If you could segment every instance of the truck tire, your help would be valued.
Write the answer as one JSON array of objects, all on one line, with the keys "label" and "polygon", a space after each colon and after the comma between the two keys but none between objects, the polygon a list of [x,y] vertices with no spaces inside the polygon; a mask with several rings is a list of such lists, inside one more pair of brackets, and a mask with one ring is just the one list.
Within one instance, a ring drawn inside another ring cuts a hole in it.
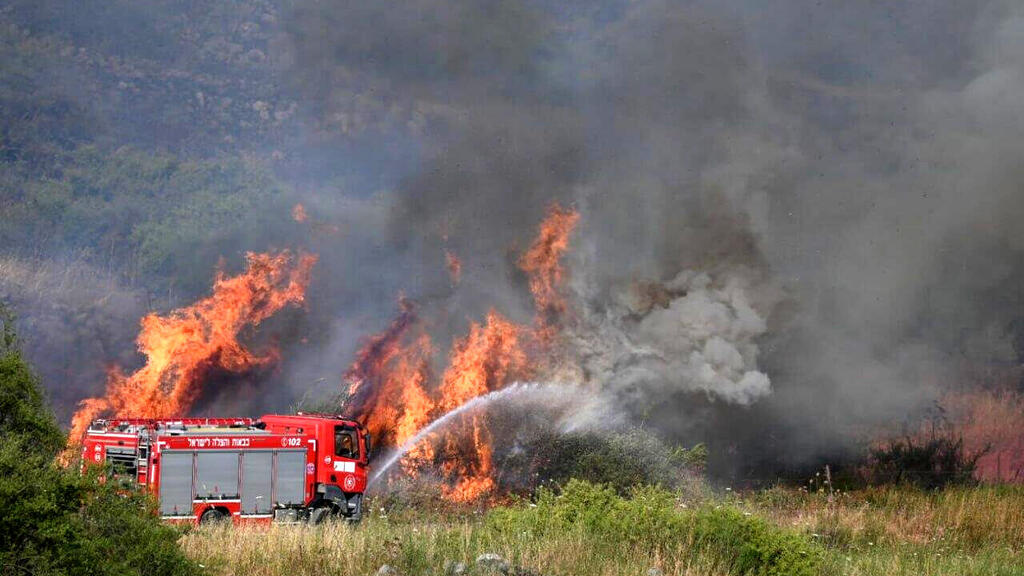
[{"label": "truck tire", "polygon": [[223,522],[228,518],[227,514],[216,508],[208,508],[201,516],[199,522],[200,524],[207,525],[217,524]]},{"label": "truck tire", "polygon": [[308,523],[312,525],[320,525],[328,516],[333,515],[334,511],[331,506],[316,506],[309,511]]},{"label": "truck tire", "polygon": [[353,496],[349,501],[354,500],[355,508],[351,509],[348,516],[346,516],[346,521],[352,524],[358,524],[362,519],[362,503],[363,495],[358,494]]}]

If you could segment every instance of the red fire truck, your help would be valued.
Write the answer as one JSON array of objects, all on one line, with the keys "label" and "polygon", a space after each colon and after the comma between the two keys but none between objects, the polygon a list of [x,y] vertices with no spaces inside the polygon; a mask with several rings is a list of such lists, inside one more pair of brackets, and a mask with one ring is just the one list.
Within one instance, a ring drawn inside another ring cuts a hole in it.
[{"label": "red fire truck", "polygon": [[204,523],[229,519],[236,521],[318,522],[332,513],[357,522],[362,515],[362,496],[366,487],[368,459],[371,447],[370,435],[356,421],[338,416],[300,415],[266,415],[258,419],[243,418],[125,419],[93,421],[82,444],[83,463],[109,463],[113,476],[141,485],[158,497],[160,515],[166,520]]}]

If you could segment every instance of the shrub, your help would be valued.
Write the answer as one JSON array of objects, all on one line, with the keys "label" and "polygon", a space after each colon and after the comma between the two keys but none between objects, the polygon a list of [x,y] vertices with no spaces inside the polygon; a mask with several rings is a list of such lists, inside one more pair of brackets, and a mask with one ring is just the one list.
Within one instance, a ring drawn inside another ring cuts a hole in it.
[{"label": "shrub", "polygon": [[800,576],[817,574],[822,560],[822,550],[801,536],[778,528],[763,520],[729,507],[702,507],[694,511],[677,507],[675,495],[661,488],[646,486],[632,488],[629,498],[621,497],[612,486],[571,479],[559,493],[548,489],[539,489],[534,504],[492,509],[487,516],[488,524],[497,531],[509,534],[527,534],[535,538],[560,535],[569,532],[581,533],[596,550],[615,549],[624,545],[662,552],[691,543],[701,552],[718,558],[736,574],[759,576]]},{"label": "shrub", "polygon": [[63,436],[46,406],[34,376],[18,352],[10,323],[10,315],[4,315],[4,346],[0,354],[0,468],[0,573],[91,575],[139,575],[168,576],[198,573],[198,568],[184,557],[178,547],[176,530],[160,523],[151,499],[138,491],[123,488],[114,482],[103,482],[98,469],[83,477],[75,468],[65,469],[55,464],[54,457],[63,446]]},{"label": "shrub", "polygon": [[903,439],[893,440],[884,446],[872,449],[867,463],[866,476],[872,484],[897,484],[906,483],[929,489],[943,488],[948,485],[961,485],[973,483],[977,461],[984,454],[985,450],[970,454],[965,451],[962,438],[947,434],[934,434],[923,440],[915,440],[911,435]]},{"label": "shrub", "polygon": [[655,487],[637,487],[632,492],[631,498],[622,498],[612,486],[573,479],[569,481],[560,492],[545,488],[538,490],[535,502],[530,505],[495,508],[488,513],[487,519],[490,525],[500,532],[513,533],[527,533],[537,537],[555,536],[568,531],[578,531],[594,539],[594,546],[608,545],[620,546],[624,543],[658,549],[676,544],[685,531],[687,518],[676,510],[674,494]]},{"label": "shrub", "polygon": [[0,573],[11,573],[15,567],[28,567],[31,574],[131,575],[176,575],[198,573],[178,548],[176,530],[160,523],[148,498],[139,492],[122,490],[114,482],[98,483],[98,470],[88,476],[57,467],[51,458],[40,454],[20,440],[5,438],[0,450],[0,501],[5,509],[0,518]]},{"label": "shrub", "polygon": [[[651,485],[676,486],[688,472],[689,466],[656,437],[642,430],[633,430],[620,433],[599,433],[585,432],[565,434],[549,434],[539,439],[524,453],[532,455],[529,463],[536,466],[535,477],[557,484],[566,482],[574,478],[611,486],[618,494],[627,495],[635,485]],[[519,474],[527,478],[531,474]]]},{"label": "shrub", "polygon": [[680,465],[698,473],[703,473],[707,465],[708,449],[704,443],[698,443],[691,448],[677,447],[670,453],[670,462]]},{"label": "shrub", "polygon": [[707,548],[727,559],[734,573],[761,576],[798,576],[818,574],[823,557],[822,551],[801,536],[778,528],[764,520],[728,507],[701,509],[693,517],[694,542],[699,546]]},{"label": "shrub", "polygon": [[55,455],[63,445],[64,441],[63,435],[57,425],[52,413],[47,410],[45,399],[33,374],[21,357],[13,325],[13,316],[0,302],[0,435],[6,444],[9,439],[22,438],[33,445],[37,452],[51,456]]}]

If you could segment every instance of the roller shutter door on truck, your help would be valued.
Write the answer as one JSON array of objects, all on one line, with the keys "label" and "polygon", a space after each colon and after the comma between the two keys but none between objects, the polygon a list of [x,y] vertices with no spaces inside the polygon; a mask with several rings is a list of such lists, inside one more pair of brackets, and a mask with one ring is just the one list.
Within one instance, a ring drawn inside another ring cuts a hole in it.
[{"label": "roller shutter door on truck", "polygon": [[197,472],[196,499],[231,499],[238,498],[239,494],[238,486],[239,482],[239,451],[202,451],[197,453]]},{"label": "roller shutter door on truck", "polygon": [[304,505],[306,456],[305,450],[286,451],[282,450],[277,453],[276,500],[280,505]]},{"label": "roller shutter door on truck", "polygon": [[242,475],[242,487],[241,510],[242,514],[269,514],[272,507],[272,469],[273,451],[247,451],[243,454]]},{"label": "roller shutter door on truck", "polygon": [[192,514],[192,505],[193,455],[191,451],[180,452],[166,451],[161,455],[160,468],[160,511],[162,516],[187,516]]}]

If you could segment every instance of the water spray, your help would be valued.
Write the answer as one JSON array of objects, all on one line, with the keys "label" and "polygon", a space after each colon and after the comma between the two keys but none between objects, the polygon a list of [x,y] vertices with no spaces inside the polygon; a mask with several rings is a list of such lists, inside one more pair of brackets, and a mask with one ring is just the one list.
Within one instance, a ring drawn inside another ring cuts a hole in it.
[{"label": "water spray", "polygon": [[414,436],[398,447],[376,471],[370,479],[368,484],[373,485],[397,462],[410,450],[430,435],[444,426],[458,416],[474,409],[482,407],[501,400],[524,394],[534,394],[542,392],[547,392],[557,389],[564,389],[564,387],[551,384],[531,383],[515,383],[502,389],[476,397],[444,414],[422,429]]}]

